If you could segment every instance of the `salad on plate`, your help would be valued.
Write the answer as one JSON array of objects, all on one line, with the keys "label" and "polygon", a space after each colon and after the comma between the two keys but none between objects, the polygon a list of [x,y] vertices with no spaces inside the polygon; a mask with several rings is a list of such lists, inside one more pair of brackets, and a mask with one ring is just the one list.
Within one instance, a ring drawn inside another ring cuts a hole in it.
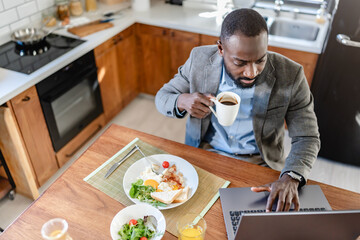
[{"label": "salad on plate", "polygon": [[112,240],[160,240],[164,234],[166,229],[166,222],[164,217],[162,213],[156,208],[148,204],[135,204],[124,208],[117,213],[114,217],[111,223],[110,228],[110,232]]},{"label": "salad on plate", "polygon": [[153,238],[155,236],[156,232],[155,228],[152,224],[148,224],[148,216],[144,216],[144,218],[132,219],[127,223],[124,224],[118,232],[119,237],[120,235],[120,240],[149,240]]}]

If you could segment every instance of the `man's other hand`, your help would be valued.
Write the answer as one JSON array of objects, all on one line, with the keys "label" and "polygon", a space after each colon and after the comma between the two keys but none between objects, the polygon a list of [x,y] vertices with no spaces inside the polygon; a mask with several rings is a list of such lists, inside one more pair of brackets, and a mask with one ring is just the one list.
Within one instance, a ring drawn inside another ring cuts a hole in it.
[{"label": "man's other hand", "polygon": [[192,116],[198,118],[204,118],[209,115],[211,111],[208,106],[213,106],[213,102],[209,99],[215,96],[209,94],[202,94],[198,92],[194,93],[189,94],[187,93],[181,94],[178,98],[177,102],[177,106],[180,112],[184,110],[185,110]]},{"label": "man's other hand", "polygon": [[251,190],[255,192],[261,192],[266,191],[270,192],[269,196],[268,196],[266,208],[266,212],[272,212],[272,207],[277,197],[278,201],[276,211],[289,211],[292,204],[294,202],[295,211],[299,211],[300,206],[298,194],[298,190],[299,182],[286,174],[284,174],[280,179],[272,183],[257,187],[252,187]]}]

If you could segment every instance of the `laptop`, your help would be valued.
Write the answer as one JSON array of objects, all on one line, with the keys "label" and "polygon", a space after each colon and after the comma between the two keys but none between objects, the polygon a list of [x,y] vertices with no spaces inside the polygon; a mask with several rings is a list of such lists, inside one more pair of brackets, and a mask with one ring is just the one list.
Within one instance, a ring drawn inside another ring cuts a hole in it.
[{"label": "laptop", "polygon": [[[251,191],[250,187],[248,188],[223,188],[219,189],[220,197],[228,239],[234,239],[236,231],[240,221],[241,215],[244,213],[265,213],[267,199],[269,195],[269,192],[256,193]],[[300,212],[327,211],[332,210],[319,185],[305,185],[299,192],[300,208]],[[277,203],[273,203],[273,211],[275,211]],[[294,209],[293,205],[290,211]]]},{"label": "laptop", "polygon": [[234,240],[256,240],[260,239],[273,240],[314,240],[360,240],[360,210],[347,210],[345,211],[304,212],[288,212],[254,213],[244,213],[240,218],[240,222]]}]

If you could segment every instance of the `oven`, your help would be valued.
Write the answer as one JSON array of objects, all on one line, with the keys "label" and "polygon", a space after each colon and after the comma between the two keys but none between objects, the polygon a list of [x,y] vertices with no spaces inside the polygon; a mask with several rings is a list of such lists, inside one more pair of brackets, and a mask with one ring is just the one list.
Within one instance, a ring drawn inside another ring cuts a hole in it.
[{"label": "oven", "polygon": [[97,69],[93,51],[91,51],[53,74],[36,85],[41,105],[55,152],[58,152],[67,143],[103,112],[102,104],[97,76]]}]

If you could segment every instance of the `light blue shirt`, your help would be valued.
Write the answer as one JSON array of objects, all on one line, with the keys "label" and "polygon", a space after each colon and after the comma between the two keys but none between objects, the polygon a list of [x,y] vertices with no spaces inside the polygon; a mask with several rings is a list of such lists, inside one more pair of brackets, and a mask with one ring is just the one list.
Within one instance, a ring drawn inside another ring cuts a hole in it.
[{"label": "light blue shirt", "polygon": [[255,85],[250,88],[239,88],[228,75],[225,70],[223,65],[222,73],[217,94],[221,92],[228,91],[233,92],[239,95],[241,100],[238,114],[233,124],[225,127],[220,125],[216,117],[212,114],[209,128],[205,136],[204,140],[210,144],[214,149],[233,154],[255,154],[259,152],[255,139],[252,122],[252,114],[254,95]]}]

